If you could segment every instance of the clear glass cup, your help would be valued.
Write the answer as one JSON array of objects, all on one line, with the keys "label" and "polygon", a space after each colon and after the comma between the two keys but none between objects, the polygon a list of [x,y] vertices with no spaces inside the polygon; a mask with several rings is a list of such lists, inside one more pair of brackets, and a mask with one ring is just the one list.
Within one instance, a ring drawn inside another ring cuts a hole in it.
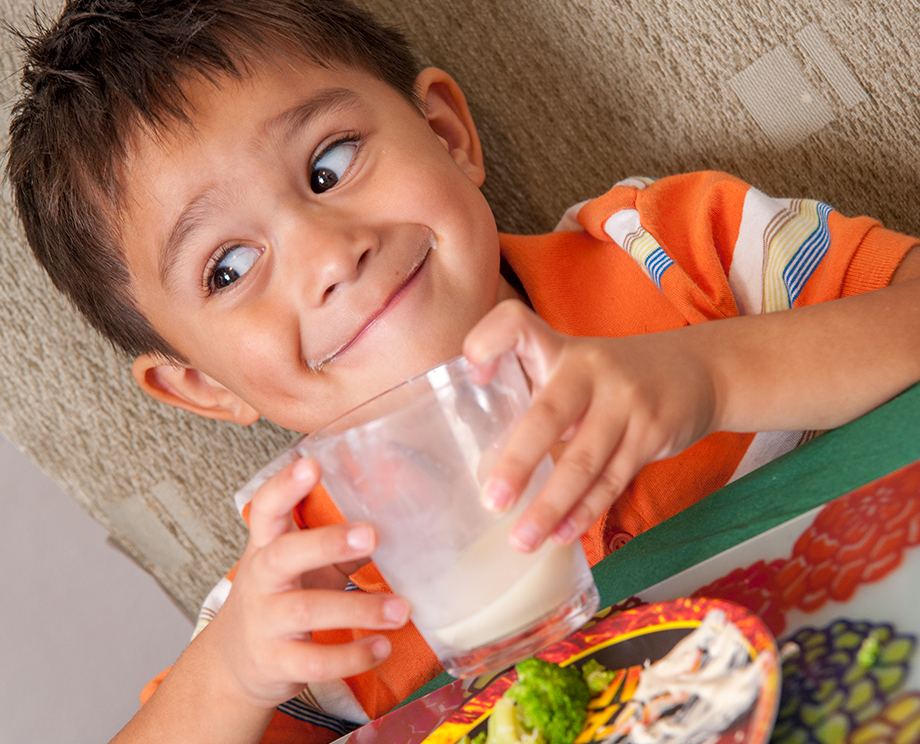
[{"label": "clear glass cup", "polygon": [[508,538],[510,528],[545,481],[554,466],[549,456],[540,464],[520,502],[509,512],[497,516],[482,508],[479,494],[509,433],[531,402],[529,389],[517,358],[509,352],[500,357],[497,374],[487,386],[470,381],[467,361],[461,356],[419,375],[374,398],[302,440],[295,448],[320,462],[323,486],[346,519],[368,521],[377,531],[379,544],[372,558],[392,590],[406,598],[411,606],[411,619],[451,675],[464,677],[503,669],[575,631],[597,611],[600,598],[579,541],[563,547],[550,540],[529,555],[511,548]]}]

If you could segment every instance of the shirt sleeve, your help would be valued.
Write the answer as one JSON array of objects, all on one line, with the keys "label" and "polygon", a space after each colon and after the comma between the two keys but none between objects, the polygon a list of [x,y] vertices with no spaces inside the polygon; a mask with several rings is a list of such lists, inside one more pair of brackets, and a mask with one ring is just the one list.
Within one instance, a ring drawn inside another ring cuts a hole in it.
[{"label": "shirt sleeve", "polygon": [[608,194],[584,204],[577,216],[583,227],[597,237],[614,241],[637,262],[649,280],[670,298],[690,322],[786,309],[873,290],[887,285],[905,253],[919,241],[886,229],[869,217],[848,218],[819,200],[772,198],[733,176],[716,172],[700,172],[656,180],[631,178],[616,185]]}]

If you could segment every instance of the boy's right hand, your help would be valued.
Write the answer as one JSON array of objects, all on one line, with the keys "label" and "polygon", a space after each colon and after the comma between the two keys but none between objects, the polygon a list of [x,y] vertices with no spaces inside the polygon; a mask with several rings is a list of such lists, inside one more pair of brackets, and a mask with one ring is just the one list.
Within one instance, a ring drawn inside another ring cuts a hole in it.
[{"label": "boy's right hand", "polygon": [[272,708],[298,694],[307,683],[351,676],[373,668],[389,655],[392,646],[384,636],[371,636],[338,646],[311,642],[311,631],[340,628],[395,629],[408,622],[409,606],[401,597],[343,591],[348,575],[365,562],[376,546],[376,532],[365,523],[350,523],[300,531],[293,522],[292,509],[319,483],[319,468],[315,461],[301,458],[268,480],[253,497],[250,514],[250,540],[243,555],[226,602],[201,635],[208,634],[229,679],[243,699],[259,707]]},{"label": "boy's right hand", "polygon": [[534,551],[549,537],[564,545],[578,539],[614,502],[642,467],[651,462],[675,455],[711,431],[717,418],[717,386],[708,364],[707,348],[688,339],[685,329],[619,338],[570,337],[558,332],[518,300],[506,300],[495,307],[467,334],[463,351],[474,367],[473,380],[485,383],[494,374],[497,355],[512,349],[522,364],[532,386],[533,403],[512,432],[481,494],[486,508],[498,513],[507,511],[519,500],[539,462],[560,442],[568,443],[546,483],[512,528],[510,539],[513,547],[526,552]]},{"label": "boy's right hand", "polygon": [[396,629],[408,621],[408,604],[400,597],[343,591],[349,573],[366,561],[376,545],[376,534],[367,524],[353,523],[300,531],[293,522],[292,509],[319,483],[319,468],[315,462],[301,458],[267,481],[252,498],[249,541],[226,601],[210,624],[190,643],[156,691],[111,743],[151,744],[217,741],[253,744],[260,741],[277,705],[299,694],[307,683],[351,676],[373,668],[391,653],[390,641],[380,635],[338,645],[312,643],[312,631],[334,628]]}]

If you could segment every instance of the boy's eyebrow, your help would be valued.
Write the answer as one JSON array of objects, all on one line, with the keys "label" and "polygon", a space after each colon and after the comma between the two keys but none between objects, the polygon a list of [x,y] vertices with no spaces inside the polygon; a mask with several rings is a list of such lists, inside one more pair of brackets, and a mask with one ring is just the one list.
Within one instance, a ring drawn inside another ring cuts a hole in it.
[{"label": "boy's eyebrow", "polygon": [[[266,136],[282,140],[286,139],[319,115],[337,109],[352,106],[359,102],[359,94],[347,88],[329,88],[318,91],[308,99],[287,109],[266,122],[264,128]],[[161,285],[168,288],[178,252],[182,245],[203,221],[203,217],[214,205],[217,188],[209,188],[194,197],[186,206],[180,214],[158,252],[158,268]]]},{"label": "boy's eyebrow", "polygon": [[203,222],[204,215],[212,210],[215,199],[215,188],[209,188],[194,197],[186,206],[174,224],[167,239],[162,243],[158,252],[158,264],[160,284],[168,289],[172,281],[171,275],[177,263],[177,257],[180,248],[190,236]]},{"label": "boy's eyebrow", "polygon": [[327,88],[319,91],[305,101],[286,110],[269,120],[265,126],[266,134],[284,138],[307,124],[318,115],[334,109],[345,108],[358,103],[359,97],[357,93],[347,88]]}]

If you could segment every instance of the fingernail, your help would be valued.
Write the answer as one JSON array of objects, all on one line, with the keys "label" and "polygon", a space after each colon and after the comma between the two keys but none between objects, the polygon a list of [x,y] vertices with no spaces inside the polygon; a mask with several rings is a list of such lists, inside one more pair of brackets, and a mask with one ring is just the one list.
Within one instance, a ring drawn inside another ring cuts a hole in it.
[{"label": "fingernail", "polygon": [[510,535],[510,539],[512,546],[519,550],[526,552],[530,552],[534,549],[541,538],[541,534],[535,525],[526,522],[515,525]]},{"label": "fingernail", "polygon": [[483,505],[488,511],[495,512],[500,512],[504,511],[510,502],[513,494],[511,487],[505,481],[490,478],[484,487],[482,495],[482,501]]},{"label": "fingernail", "polygon": [[559,543],[565,545],[573,541],[577,534],[576,526],[573,521],[569,519],[566,519],[557,526],[553,534],[554,540]]},{"label": "fingernail", "polygon": [[391,646],[388,640],[384,638],[378,638],[373,643],[371,649],[376,660],[381,661],[387,658],[390,654],[391,650]]},{"label": "fingernail", "polygon": [[407,604],[404,600],[396,598],[390,598],[384,604],[383,613],[386,620],[393,623],[403,623],[407,618],[408,612],[408,608]]},{"label": "fingernail", "polygon": [[495,355],[493,354],[486,357],[478,363],[469,368],[468,373],[471,380],[476,384],[486,384],[494,374],[494,363]]},{"label": "fingernail", "polygon": [[312,474],[312,466],[311,461],[307,458],[302,458],[296,462],[292,471],[292,477],[297,481],[304,481],[309,479]]},{"label": "fingernail", "polygon": [[357,552],[364,552],[371,548],[373,541],[373,536],[370,528],[365,525],[358,525],[350,528],[346,534],[346,540],[348,547]]}]

